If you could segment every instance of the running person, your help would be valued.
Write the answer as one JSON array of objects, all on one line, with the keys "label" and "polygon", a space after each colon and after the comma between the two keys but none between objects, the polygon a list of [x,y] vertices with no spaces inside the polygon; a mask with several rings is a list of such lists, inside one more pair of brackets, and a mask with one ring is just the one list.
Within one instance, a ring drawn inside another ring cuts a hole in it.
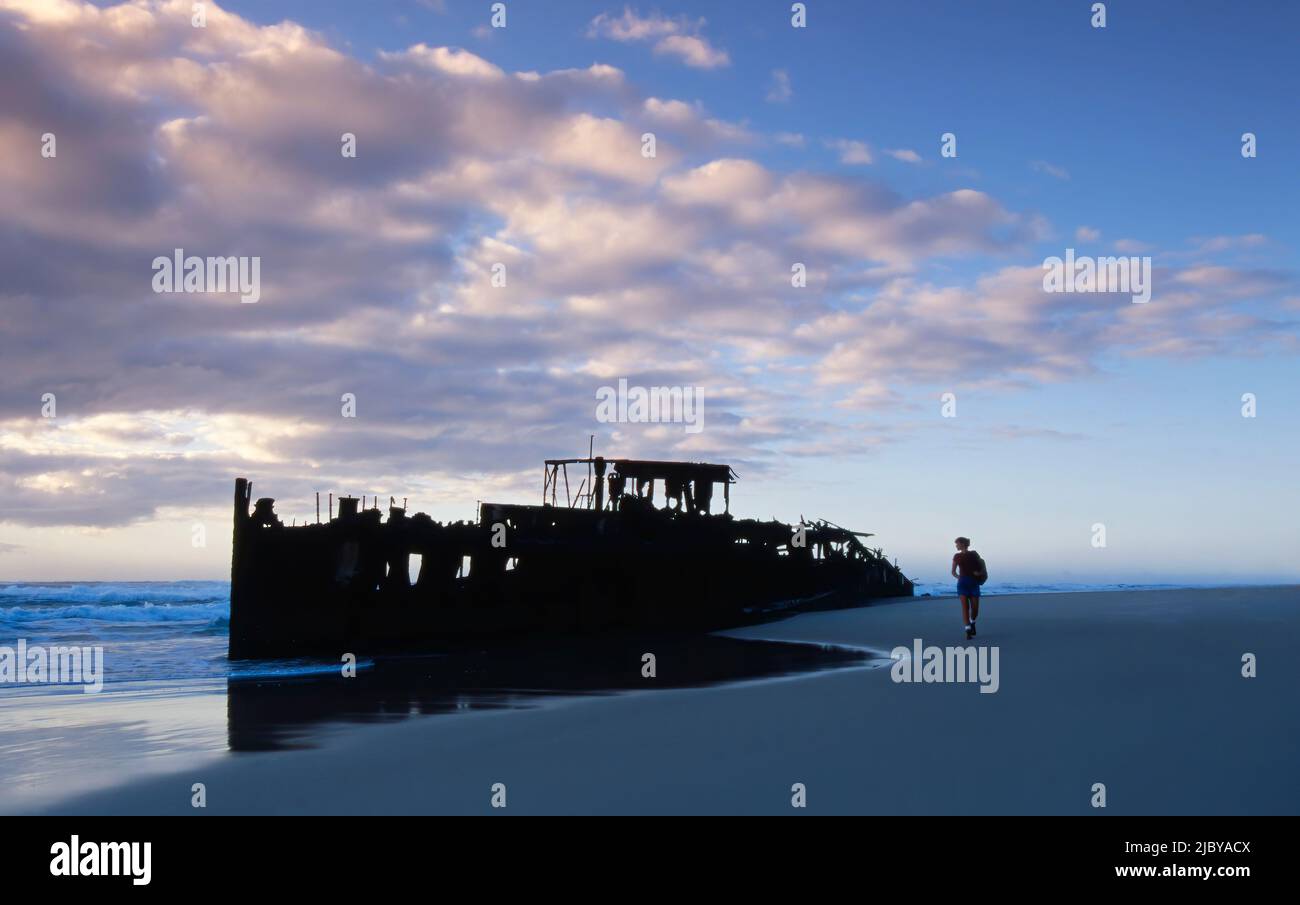
[{"label": "running person", "polygon": [[970,549],[970,539],[958,536],[954,541],[958,551],[953,557],[951,573],[957,580],[957,590],[962,606],[962,616],[966,631],[967,640],[975,636],[980,597],[980,579],[983,574],[983,562],[979,554]]}]

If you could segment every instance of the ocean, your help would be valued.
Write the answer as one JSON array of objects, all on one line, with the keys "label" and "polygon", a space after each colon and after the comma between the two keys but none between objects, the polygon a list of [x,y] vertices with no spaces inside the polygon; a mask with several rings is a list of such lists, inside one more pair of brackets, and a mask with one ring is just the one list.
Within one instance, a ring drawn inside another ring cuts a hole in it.
[{"label": "ocean", "polygon": [[[710,635],[676,638],[588,639],[559,650],[554,643],[361,660],[355,679],[341,676],[339,660],[277,660],[231,663],[225,658],[229,624],[229,584],[220,580],[176,582],[12,582],[0,586],[0,658],[12,664],[19,646],[102,648],[104,684],[100,692],[87,694],[80,685],[4,681],[0,694],[0,813],[40,812],[54,804],[154,777],[181,776],[169,793],[188,803],[192,781],[203,781],[218,760],[248,754],[328,747],[365,724],[462,714],[470,711],[564,707],[575,700],[634,694],[657,696],[661,690],[756,682],[824,671],[885,668],[888,654],[854,643],[842,645],[822,636],[800,642],[788,637],[796,620],[764,627],[769,638]],[[1040,594],[1047,609],[1053,592],[1104,590],[1115,601],[1130,600],[1136,586],[991,583],[985,589],[989,595]],[[919,606],[952,607],[953,586],[946,583],[918,584]],[[644,650],[654,650],[660,670],[651,691],[640,670]],[[820,625],[858,625],[858,616],[814,614]],[[881,619],[898,621],[906,607],[882,606]],[[1027,603],[1021,595],[1011,609],[1023,613]]]},{"label": "ocean", "polygon": [[[336,661],[283,660],[230,663],[226,658],[229,619],[229,581],[179,581],[175,582],[25,582],[0,585],[0,647],[14,647],[20,638],[29,643],[104,647],[107,685],[144,681],[158,683],[284,676],[339,670]],[[983,592],[988,595],[1174,589],[1176,585],[989,582]],[[917,596],[948,597],[955,593],[952,582],[915,582]]]},{"label": "ocean", "polygon": [[[221,581],[174,582],[23,582],[0,586],[0,740],[0,814],[40,809],[53,802],[149,775],[196,769],[230,753],[281,751],[324,745],[354,725],[481,710],[536,708],[586,696],[642,691],[641,659],[646,639],[576,641],[570,646],[515,644],[504,654],[495,647],[359,660],[355,677],[343,677],[338,658],[228,662],[229,583]],[[666,672],[658,687],[696,687],[855,666],[879,667],[884,662],[859,649],[705,636],[686,639],[655,639],[653,647]],[[87,683],[54,684],[25,677],[15,682],[3,672],[38,648],[48,654],[53,646],[102,650],[102,686],[86,694]]]},{"label": "ocean", "polygon": [[305,660],[273,660],[231,664],[226,657],[229,623],[229,581],[182,581],[174,582],[22,582],[0,586],[0,647],[14,647],[21,638],[30,645],[102,646],[105,651],[105,684],[117,684],[141,681],[191,683],[196,681],[283,676],[337,669],[337,663]]}]

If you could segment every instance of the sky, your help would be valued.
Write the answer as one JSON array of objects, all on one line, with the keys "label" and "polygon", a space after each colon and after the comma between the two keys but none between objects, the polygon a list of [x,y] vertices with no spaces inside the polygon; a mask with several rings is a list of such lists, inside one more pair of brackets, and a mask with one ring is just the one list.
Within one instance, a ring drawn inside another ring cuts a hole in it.
[{"label": "sky", "polygon": [[[1111,1],[1099,28],[1090,2],[808,2],[800,29],[787,2],[505,2],[504,23],[487,2],[255,2],[195,3],[0,0],[0,580],[228,578],[233,477],[248,476],[286,520],[314,517],[314,493],[393,495],[438,518],[474,518],[477,501],[539,501],[543,458],[600,454],[731,463],[740,475],[731,507],[740,517],[823,518],[867,532],[916,579],[945,579],[954,535],[969,535],[999,581],[1296,582],[1300,353],[1297,4]],[[1044,262],[1067,253],[1150,260],[1150,302],[1118,292],[1045,292]],[[184,255],[258,258],[261,290],[254,304],[229,291],[155,292],[155,260]],[[692,388],[702,400],[703,425],[598,421],[597,392],[617,383]]]}]

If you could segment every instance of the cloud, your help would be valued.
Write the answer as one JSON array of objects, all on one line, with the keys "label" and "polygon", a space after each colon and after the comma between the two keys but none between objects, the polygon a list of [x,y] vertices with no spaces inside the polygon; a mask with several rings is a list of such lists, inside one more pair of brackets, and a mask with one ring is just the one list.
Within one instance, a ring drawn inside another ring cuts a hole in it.
[{"label": "cloud", "polygon": [[[1126,295],[1045,293],[1042,288],[1042,267],[1008,267],[980,278],[970,287],[940,285],[901,276],[888,282],[865,303],[835,311],[801,325],[791,341],[804,351],[824,350],[815,370],[822,384],[853,389],[868,374],[887,374],[896,382],[916,384],[951,383],[1024,386],[1083,377],[1096,371],[1101,357],[1116,354],[1138,357],[1222,354],[1241,342],[1266,344],[1286,341],[1295,331],[1286,321],[1241,311],[1236,302],[1282,291],[1293,282],[1287,275],[1269,272],[1246,272],[1225,268],[1155,271],[1153,301],[1135,306]],[[868,397],[865,407],[875,407],[880,400]]]},{"label": "cloud", "polygon": [[711,69],[730,65],[729,55],[724,51],[716,49],[704,38],[694,35],[670,35],[656,42],[654,49],[655,53],[663,55],[676,56],[689,66],[695,68]]},{"label": "cloud", "polygon": [[592,20],[588,29],[588,37],[601,37],[620,42],[650,42],[656,54],[676,57],[688,67],[710,69],[730,66],[730,58],[726,51],[716,48],[700,33],[706,24],[705,19],[691,20],[687,17],[667,18],[656,13],[642,18],[632,7],[625,7],[620,16],[602,13]]},{"label": "cloud", "polygon": [[501,69],[469,51],[457,48],[439,47],[429,47],[421,43],[400,52],[380,52],[380,58],[392,61],[406,61],[429,68],[441,73],[455,77],[485,79],[493,80],[504,78],[505,74]]},{"label": "cloud", "polygon": [[989,433],[1012,440],[1055,440],[1073,442],[1081,441],[1087,439],[1085,435],[1048,428],[1024,427],[1016,425],[1004,425],[989,428]]},{"label": "cloud", "polygon": [[1075,240],[1081,242],[1095,242],[1100,238],[1101,232],[1094,228],[1084,225],[1080,225],[1075,232]]},{"label": "cloud", "polygon": [[700,103],[690,104],[680,100],[649,97],[643,103],[643,114],[652,125],[670,127],[676,130],[677,134],[699,147],[729,142],[746,143],[753,141],[754,137],[744,125],[725,121],[707,116]]},{"label": "cloud", "polygon": [[825,146],[838,152],[840,162],[849,165],[867,165],[873,163],[873,157],[870,147],[862,141],[841,139],[833,139],[824,142]]},{"label": "cloud", "polygon": [[784,103],[789,101],[793,95],[793,92],[789,75],[785,69],[774,69],[771,75],[771,80],[766,97],[767,101],[773,103]]},{"label": "cloud", "polygon": [[[538,459],[581,449],[595,431],[610,454],[727,459],[753,474],[785,459],[889,441],[893,434],[839,421],[857,409],[895,405],[910,384],[963,379],[1006,385],[1091,373],[1107,355],[1185,355],[1267,345],[1295,331],[1266,304],[1297,294],[1288,274],[1197,259],[1195,267],[1158,269],[1152,304],[1116,306],[1107,296],[1044,296],[1039,269],[1012,266],[1046,230],[1042,218],[980,190],[903,194],[862,174],[773,167],[747,156],[748,126],[713,117],[701,103],[652,95],[610,65],[521,73],[464,50],[419,44],[362,61],[293,22],[263,27],[208,4],[208,29],[190,28],[187,2],[137,2],[104,8],[63,0],[34,4],[0,0],[14,26],[0,29],[0,272],[0,334],[7,377],[0,385],[0,521],[36,525],[117,526],[229,499],[231,476],[247,473],[273,495],[307,500],[315,490],[389,493],[445,501],[530,492]],[[621,375],[643,385],[703,385],[710,406],[704,433],[691,437],[666,425],[594,424],[595,388]],[[198,255],[258,255],[262,262],[262,301],[250,306],[224,295],[153,294],[150,261],[179,247]],[[619,27],[667,37],[660,19],[626,19]],[[46,130],[58,133],[58,157],[32,154]],[[341,133],[357,135],[357,157],[340,155]],[[643,131],[658,135],[656,157],[641,154]],[[942,278],[954,258],[977,277]],[[342,394],[356,396],[357,418],[341,417]],[[806,266],[807,287],[791,287],[793,264]],[[45,393],[57,398],[57,417],[40,416]]]},{"label": "cloud", "polygon": [[538,150],[551,163],[580,173],[584,171],[599,174],[615,180],[649,185],[654,182],[672,158],[670,152],[650,158],[642,154],[641,134],[621,121],[579,113],[562,120],[551,130]]},{"label": "cloud", "polygon": [[1255,249],[1266,247],[1270,241],[1265,235],[1256,233],[1241,235],[1229,235],[1210,237],[1194,237],[1190,240],[1193,247],[1193,251],[1198,254],[1208,254],[1247,249]]},{"label": "cloud", "polygon": [[1044,173],[1058,179],[1066,181],[1070,180],[1070,174],[1065,168],[1040,160],[1030,161],[1030,168],[1036,172]]},{"label": "cloud", "polygon": [[888,149],[884,152],[895,159],[908,163],[917,164],[922,162],[921,156],[913,150],[907,149]]}]

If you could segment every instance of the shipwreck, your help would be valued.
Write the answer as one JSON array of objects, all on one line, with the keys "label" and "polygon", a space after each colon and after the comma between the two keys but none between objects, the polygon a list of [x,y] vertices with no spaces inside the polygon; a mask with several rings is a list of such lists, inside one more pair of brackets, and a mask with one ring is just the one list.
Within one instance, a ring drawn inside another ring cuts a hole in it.
[{"label": "shipwreck", "polygon": [[[706,631],[752,623],[797,610],[859,605],[873,598],[913,595],[913,583],[879,551],[863,543],[872,535],[822,521],[790,523],[735,518],[730,512],[730,492],[738,477],[729,465],[591,457],[545,461],[541,505],[480,503],[476,522],[441,523],[424,514],[409,515],[392,497],[386,514],[354,497],[330,498],[327,520],[308,524],[285,526],[275,512],[273,498],[252,499],[252,483],[244,477],[235,481],[229,655],[232,660],[372,652],[429,650],[462,642],[627,631]],[[571,492],[569,468],[586,473]],[[723,511],[715,511],[719,487]]]}]

